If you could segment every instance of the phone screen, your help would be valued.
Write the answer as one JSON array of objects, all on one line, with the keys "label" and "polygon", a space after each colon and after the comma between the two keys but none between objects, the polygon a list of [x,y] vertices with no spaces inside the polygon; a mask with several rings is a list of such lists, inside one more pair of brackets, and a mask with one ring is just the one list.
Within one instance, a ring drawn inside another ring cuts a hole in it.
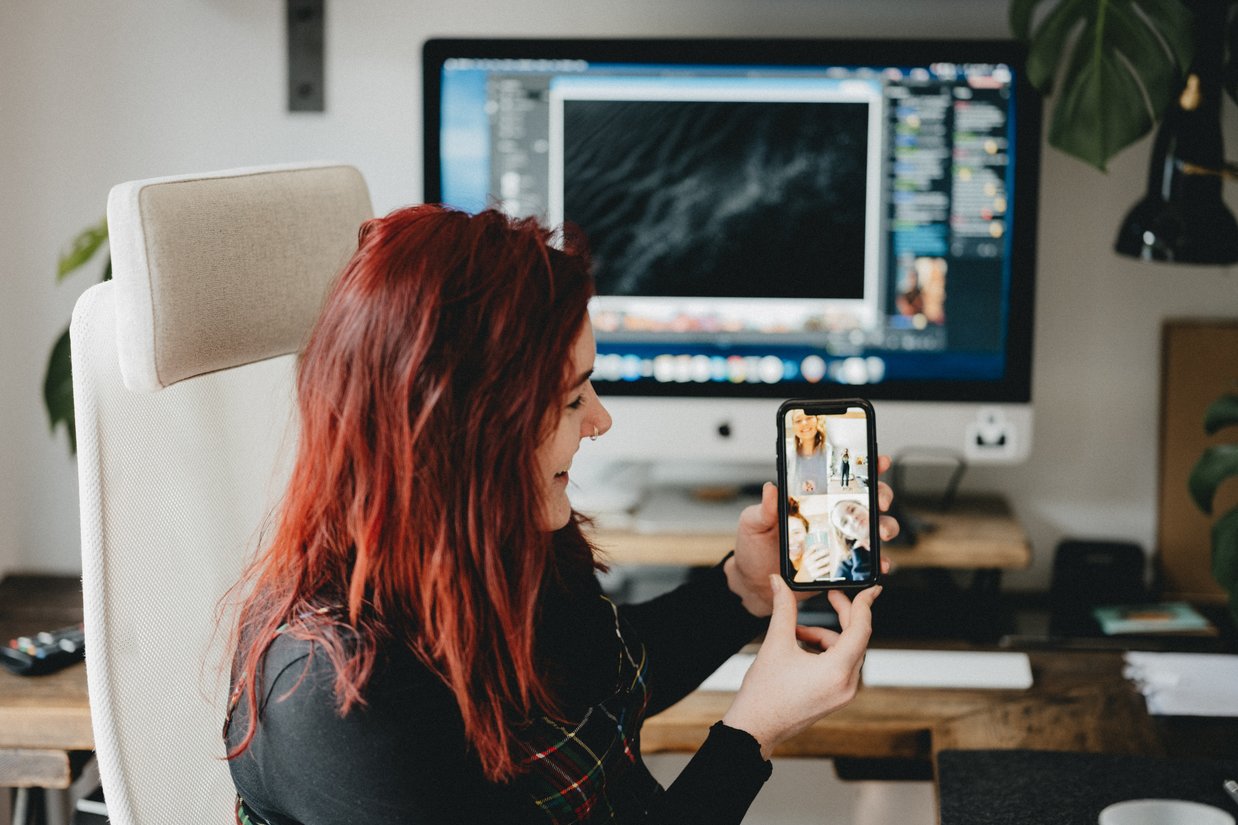
[{"label": "phone screen", "polygon": [[780,470],[783,494],[780,509],[783,525],[784,574],[793,585],[806,588],[841,587],[862,587],[875,582],[879,565],[876,493],[876,446],[871,405],[859,399],[842,402],[788,402],[780,411]]}]

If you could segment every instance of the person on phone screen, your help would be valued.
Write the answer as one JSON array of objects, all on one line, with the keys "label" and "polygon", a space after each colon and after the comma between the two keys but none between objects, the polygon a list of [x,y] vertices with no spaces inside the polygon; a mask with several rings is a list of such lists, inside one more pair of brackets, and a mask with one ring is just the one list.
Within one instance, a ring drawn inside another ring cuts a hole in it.
[{"label": "person on phone screen", "polygon": [[800,512],[798,499],[789,496],[787,521],[788,539],[788,555],[795,572],[793,580],[802,583],[831,579],[837,566],[839,556],[831,545],[828,532],[815,528],[812,522]]},{"label": "person on phone screen", "polygon": [[[238,587],[232,698],[224,732],[240,822],[276,825],[343,823],[739,823],[770,772],[769,753],[781,742],[849,701],[856,688],[877,590],[829,597],[841,620],[841,635],[796,627],[796,598],[780,578],[776,488],[766,484],[761,502],[740,512],[733,552],[699,578],[651,602],[618,606],[604,596],[595,573],[604,567],[567,495],[575,453],[609,431],[613,421],[590,383],[596,345],[586,310],[593,288],[583,243],[568,229],[553,244],[550,230],[488,210],[473,216],[439,206],[416,206],[364,223],[357,251],[331,290],[297,366],[299,440],[292,474],[264,548]],[[677,702],[763,629],[767,636],[739,691],[678,780],[663,789],[646,768],[639,748],[641,721]]]},{"label": "person on phone screen", "polygon": [[794,446],[793,455],[789,469],[789,494],[796,495],[825,494],[828,488],[829,466],[823,417],[805,414],[802,410],[794,410],[789,414]]},{"label": "person on phone screen", "polygon": [[799,571],[806,544],[807,537],[809,530],[809,523],[807,519],[799,510],[799,504],[797,499],[793,497],[788,497],[788,515],[787,520],[788,542],[788,555],[793,567]]},{"label": "person on phone screen", "polygon": [[869,580],[872,576],[872,561],[869,510],[863,503],[853,500],[843,500],[834,505],[830,512],[830,522],[834,532],[835,544],[841,550],[840,561],[835,573],[838,578],[859,581]]}]

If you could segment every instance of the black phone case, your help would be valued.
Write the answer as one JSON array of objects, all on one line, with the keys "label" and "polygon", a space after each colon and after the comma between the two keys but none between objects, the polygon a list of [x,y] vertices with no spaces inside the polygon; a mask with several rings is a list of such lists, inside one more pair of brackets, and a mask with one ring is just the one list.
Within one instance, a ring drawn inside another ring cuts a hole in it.
[{"label": "black phone case", "polygon": [[[880,513],[877,491],[877,481],[875,469],[878,454],[877,447],[875,412],[869,400],[859,398],[827,399],[789,399],[779,406],[776,419],[776,443],[778,486],[778,512],[780,564],[783,579],[793,590],[804,591],[847,590],[859,591],[879,583],[881,576],[881,554],[879,530]],[[871,464],[868,494],[870,541],[872,553],[872,576],[865,581],[794,582],[795,570],[791,562],[786,526],[788,515],[788,473],[786,449],[786,413],[792,409],[801,409],[810,414],[836,413],[853,407],[863,408],[866,416],[866,437],[869,460]]]}]

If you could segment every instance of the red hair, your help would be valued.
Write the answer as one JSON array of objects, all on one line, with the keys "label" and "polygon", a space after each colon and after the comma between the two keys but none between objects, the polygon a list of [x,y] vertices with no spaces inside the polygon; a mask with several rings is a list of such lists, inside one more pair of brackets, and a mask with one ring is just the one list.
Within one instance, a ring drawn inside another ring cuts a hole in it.
[{"label": "red hair", "polygon": [[[236,669],[251,720],[245,738],[227,757],[242,754],[254,736],[262,660],[281,624],[292,623],[289,632],[317,643],[334,665],[339,713],[361,704],[383,642],[405,644],[455,693],[467,737],[490,780],[508,779],[521,769],[513,731],[535,711],[558,714],[559,703],[535,662],[535,620],[546,581],[595,564],[575,518],[554,537],[538,527],[542,496],[534,454],[563,406],[571,348],[583,326],[593,288],[583,244],[565,236],[563,252],[551,246],[551,234],[531,219],[513,220],[491,209],[474,216],[439,206],[416,206],[364,223],[357,251],[333,288],[298,365],[299,452],[271,542],[247,575],[255,584],[241,608]],[[297,620],[332,603],[347,607],[335,622]]]}]

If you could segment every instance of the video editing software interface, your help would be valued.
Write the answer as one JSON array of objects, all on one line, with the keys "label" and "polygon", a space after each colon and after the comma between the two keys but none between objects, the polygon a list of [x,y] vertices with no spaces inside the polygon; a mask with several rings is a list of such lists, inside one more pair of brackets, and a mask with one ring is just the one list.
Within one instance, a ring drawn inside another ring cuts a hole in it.
[{"label": "video editing software interface", "polygon": [[703,393],[746,385],[757,394],[791,394],[819,383],[879,385],[887,381],[990,381],[1004,377],[1010,305],[1015,86],[1009,65],[938,63],[915,66],[742,66],[610,63],[541,59],[477,59],[460,56],[441,64],[440,135],[441,201],[472,211],[497,205],[511,214],[581,226],[589,240],[598,294],[590,308],[599,350],[594,377],[602,390],[619,385],[674,385]]}]

